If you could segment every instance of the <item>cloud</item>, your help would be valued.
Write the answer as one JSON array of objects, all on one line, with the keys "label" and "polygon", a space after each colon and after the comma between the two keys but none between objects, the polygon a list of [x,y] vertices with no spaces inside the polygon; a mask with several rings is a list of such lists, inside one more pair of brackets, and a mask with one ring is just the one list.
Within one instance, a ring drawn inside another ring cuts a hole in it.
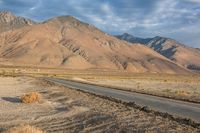
[{"label": "cloud", "polygon": [[[158,35],[171,37],[186,43],[191,42],[192,46],[197,46],[199,42],[198,36],[200,32],[199,25],[200,27],[200,0],[134,0],[95,0],[95,2],[91,0],[26,0],[0,0],[0,10],[9,10],[13,12],[18,15],[24,16],[39,21],[43,21],[52,17],[63,15],[70,15],[74,16],[83,21],[90,23],[107,32],[111,34],[120,34],[124,32],[129,32],[137,36],[141,36],[150,37]],[[184,39],[182,38],[184,35]]]},{"label": "cloud", "polygon": [[101,5],[101,10],[107,14],[111,13],[112,12],[111,7],[109,4],[106,3]]},{"label": "cloud", "polygon": [[198,0],[184,0],[186,1],[195,3],[199,3],[200,5],[200,1]]}]

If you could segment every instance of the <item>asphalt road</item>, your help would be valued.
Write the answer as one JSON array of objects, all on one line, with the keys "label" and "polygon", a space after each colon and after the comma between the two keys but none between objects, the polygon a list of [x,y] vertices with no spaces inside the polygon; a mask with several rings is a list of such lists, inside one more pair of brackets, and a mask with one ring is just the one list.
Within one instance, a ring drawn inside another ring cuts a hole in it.
[{"label": "asphalt road", "polygon": [[148,95],[131,92],[123,91],[122,90],[118,90],[106,87],[102,87],[95,85],[86,84],[73,81],[64,80],[64,79],[49,78],[45,78],[45,80],[46,80],[65,86],[74,89],[81,90],[87,92],[94,93],[94,94],[106,96],[111,97],[116,99],[121,100],[125,102],[134,102],[139,105],[143,106],[147,106],[155,110],[162,112],[166,112],[170,114],[184,118],[189,118],[197,122],[200,122],[200,104],[193,103],[175,100],[170,99],[166,98],[159,97]]}]

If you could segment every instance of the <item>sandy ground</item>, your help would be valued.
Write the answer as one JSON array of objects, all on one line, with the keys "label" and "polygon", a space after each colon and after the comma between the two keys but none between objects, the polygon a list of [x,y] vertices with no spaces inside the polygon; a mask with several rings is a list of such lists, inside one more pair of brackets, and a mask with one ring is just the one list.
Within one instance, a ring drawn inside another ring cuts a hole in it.
[{"label": "sandy ground", "polygon": [[[117,103],[97,97],[84,93],[59,86],[51,85],[31,78],[23,77],[12,78],[8,77],[0,77],[0,132],[14,126],[21,124],[29,124],[37,127],[48,133],[53,132],[59,133],[60,132],[109,132],[153,132],[186,132],[190,133],[195,132],[200,132],[200,130],[186,125],[182,125],[174,121],[172,121],[150,113],[146,113],[136,109]],[[33,91],[40,92],[43,98],[40,103],[28,104],[24,104],[20,102],[19,97],[24,94]]]},{"label": "sandy ground", "polygon": [[199,102],[200,104],[200,82],[190,82],[182,81],[179,79],[181,81],[175,82],[177,81],[169,81],[165,80],[161,81],[152,79],[151,80],[147,79],[148,80],[132,79],[117,79],[113,80],[105,79],[91,79],[87,81],[96,84],[106,85],[120,88],[121,89],[127,90],[140,92],[150,94],[161,96],[172,97],[179,99],[184,99],[192,101]]}]

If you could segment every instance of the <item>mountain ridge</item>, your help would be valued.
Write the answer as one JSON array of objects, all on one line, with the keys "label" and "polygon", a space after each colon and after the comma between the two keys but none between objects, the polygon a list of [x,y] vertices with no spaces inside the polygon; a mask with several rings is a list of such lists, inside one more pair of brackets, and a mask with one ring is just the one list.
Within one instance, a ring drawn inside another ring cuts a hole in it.
[{"label": "mountain ridge", "polygon": [[[129,42],[134,44],[135,43],[141,43],[141,44],[149,47],[155,51],[161,54],[174,62],[179,64],[183,66],[188,69],[193,70],[197,70],[192,68],[198,68],[199,71],[200,69],[200,53],[198,49],[187,46],[173,39],[164,37],[157,36],[152,38],[143,39],[143,38],[134,37],[134,36],[127,33],[124,33],[126,34],[115,36],[118,38]],[[196,67],[191,67],[191,66],[195,66]]]},{"label": "mountain ridge", "polygon": [[1,12],[0,13],[0,33],[5,32],[11,30],[12,30],[26,26],[33,25],[37,23],[29,19],[22,17],[16,16],[10,12],[8,11],[3,11]]}]

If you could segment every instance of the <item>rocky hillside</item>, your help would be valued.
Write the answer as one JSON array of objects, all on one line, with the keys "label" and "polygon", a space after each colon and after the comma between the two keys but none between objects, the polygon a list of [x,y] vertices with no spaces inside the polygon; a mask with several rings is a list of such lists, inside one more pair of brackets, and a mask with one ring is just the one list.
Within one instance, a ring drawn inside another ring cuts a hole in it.
[{"label": "rocky hillside", "polygon": [[19,28],[29,25],[32,25],[36,23],[28,19],[22,17],[18,17],[14,15],[10,12],[4,11],[6,12],[0,12],[0,33],[3,32],[16,29]]},{"label": "rocky hillside", "polygon": [[183,66],[186,68],[193,70],[200,70],[200,51],[197,49],[189,47],[180,43],[175,40],[168,38],[162,37],[156,36],[158,37],[144,39],[142,38],[138,38],[126,33],[120,36],[115,36],[118,37],[120,39],[125,40],[132,43],[140,43],[151,48],[152,49],[166,57],[174,62]]},{"label": "rocky hillside", "polygon": [[161,55],[149,48],[140,44],[132,45],[130,43],[120,40],[101,31],[93,26],[89,24],[84,23],[71,16],[63,16],[59,17],[53,18],[42,23],[28,26],[5,33],[0,35],[0,64],[27,66],[35,66],[63,68],[74,69],[102,69],[123,70],[133,72],[145,72],[168,73],[187,73],[187,71],[183,68],[174,63],[170,60]]}]

